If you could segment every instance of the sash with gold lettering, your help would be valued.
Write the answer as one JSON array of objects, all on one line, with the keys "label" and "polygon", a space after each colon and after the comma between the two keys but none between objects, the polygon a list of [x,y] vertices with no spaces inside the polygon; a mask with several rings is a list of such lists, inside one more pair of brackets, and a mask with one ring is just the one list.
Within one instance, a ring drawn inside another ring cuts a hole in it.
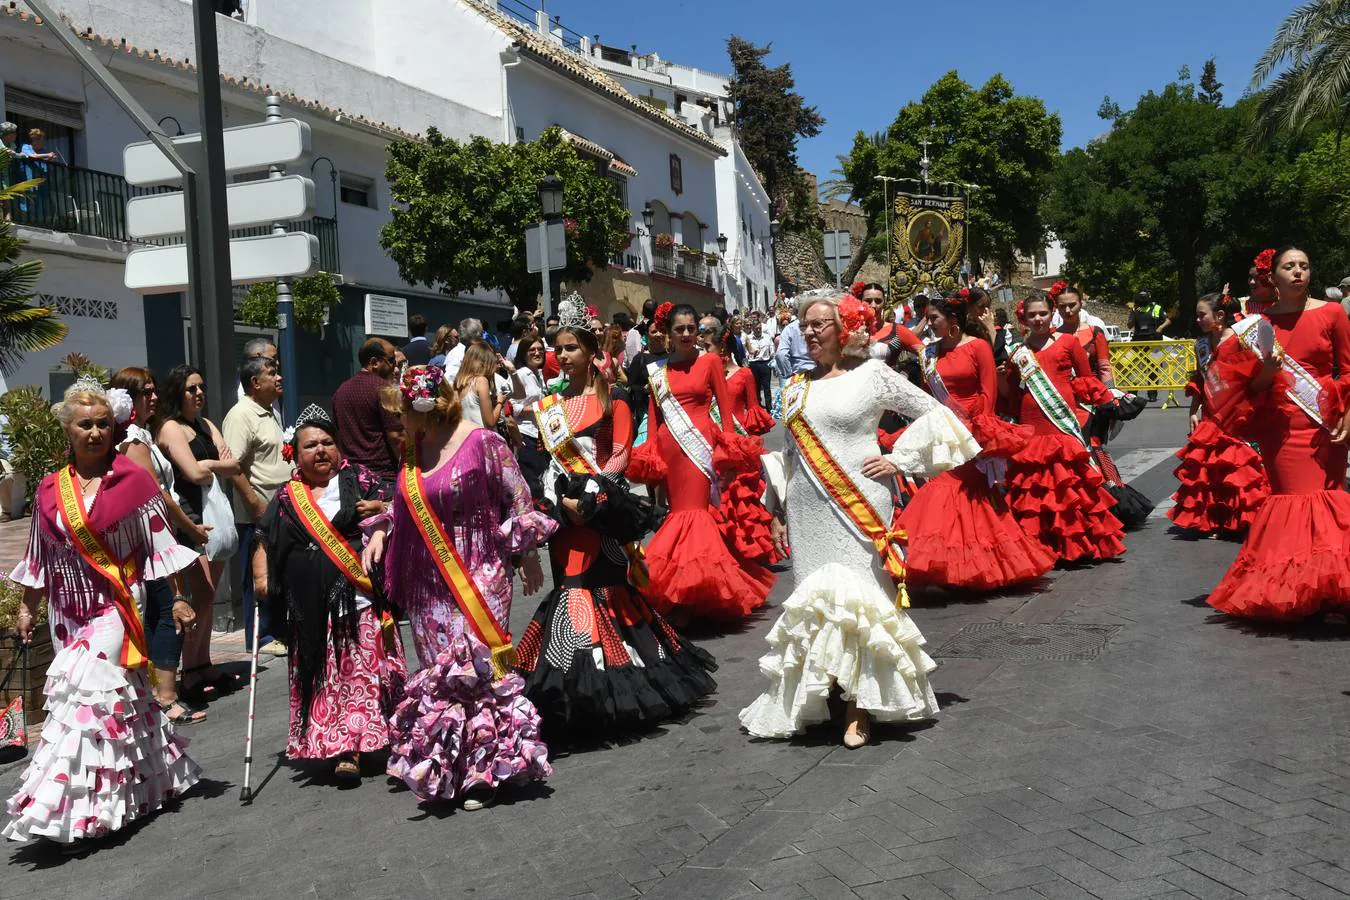
[{"label": "sash with gold lettering", "polygon": [[704,474],[710,485],[710,499],[714,505],[719,502],[720,494],[713,463],[714,455],[713,447],[697,427],[674,395],[668,383],[668,374],[665,367],[657,363],[651,363],[648,367],[650,389],[660,408],[666,427],[688,459]]},{"label": "sash with gold lettering", "polygon": [[850,475],[831,453],[827,445],[805,416],[805,408],[811,382],[805,373],[798,373],[790,381],[783,394],[784,421],[795,445],[796,455],[803,461],[806,474],[820,493],[833,503],[859,539],[872,544],[879,555],[884,569],[900,584],[898,602],[902,606],[908,607],[908,598],[904,588],[905,566],[900,543],[906,537],[903,531],[889,527],[886,520],[875,508]]},{"label": "sash with gold lettering", "polygon": [[[565,408],[560,395],[552,394],[543,398],[536,406],[536,416],[542,443],[556,464],[566,473],[577,475],[600,475],[600,469],[594,457],[580,444],[567,419]],[[649,575],[643,549],[639,543],[635,542],[625,545],[624,550],[629,560],[628,575],[632,584],[640,590],[649,585]]]},{"label": "sash with gold lettering", "polygon": [[374,596],[374,585],[363,569],[360,556],[347,540],[339,533],[318,505],[310,488],[299,481],[291,481],[286,485],[286,490],[305,530],[329,559],[355,587],[361,593],[368,597]]},{"label": "sash with gold lettering", "polygon": [[[1316,377],[1306,370],[1296,359],[1286,353],[1282,356],[1281,367],[1290,379],[1290,385],[1285,395],[1318,426],[1327,427],[1322,414],[1326,391]],[[1262,360],[1269,359],[1276,349],[1281,349],[1270,320],[1263,316],[1247,316],[1233,325],[1233,331],[1244,347],[1257,355]]]},{"label": "sash with gold lettering", "polygon": [[437,569],[476,636],[490,649],[494,675],[499,678],[508,673],[515,662],[515,652],[508,633],[494,617],[483,595],[439,519],[432,511],[426,497],[420,468],[405,464],[399,486],[402,496]]},{"label": "sash with gold lettering", "polygon": [[130,586],[138,573],[134,558],[119,563],[88,522],[83,495],[76,486],[72,467],[68,466],[56,472],[56,483],[58,494],[58,506],[67,529],[81,558],[104,577],[111,584],[114,603],[124,628],[124,637],[119,664],[129,669],[144,668],[148,658],[148,648],[141,616]]}]

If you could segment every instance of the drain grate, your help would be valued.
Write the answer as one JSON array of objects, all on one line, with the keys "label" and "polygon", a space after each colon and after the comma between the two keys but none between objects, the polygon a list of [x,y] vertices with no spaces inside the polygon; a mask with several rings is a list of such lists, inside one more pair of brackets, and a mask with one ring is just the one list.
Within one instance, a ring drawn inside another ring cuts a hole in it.
[{"label": "drain grate", "polygon": [[1088,660],[1099,656],[1118,626],[1066,624],[1031,624],[979,623],[966,626],[934,653],[934,657],[965,658]]}]

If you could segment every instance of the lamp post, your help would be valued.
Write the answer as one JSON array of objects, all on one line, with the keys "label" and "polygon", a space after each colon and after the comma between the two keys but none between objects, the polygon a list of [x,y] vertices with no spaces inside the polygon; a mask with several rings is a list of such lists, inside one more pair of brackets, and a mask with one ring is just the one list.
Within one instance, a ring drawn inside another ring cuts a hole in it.
[{"label": "lamp post", "polygon": [[340,250],[340,231],[338,227],[338,178],[334,163],[327,156],[319,156],[311,163],[311,173],[314,174],[315,168],[319,162],[326,162],[329,167],[334,227],[335,255],[340,264],[341,257]]},{"label": "lamp post", "polygon": [[[729,280],[730,272],[729,263],[726,256],[729,243],[728,237],[723,233],[719,233],[716,242],[719,249],[719,253],[720,261],[724,275],[724,299],[727,292],[725,282]],[[737,287],[739,290],[739,279],[737,279]]]},{"label": "lamp post", "polygon": [[884,175],[877,175],[874,179],[883,182],[884,205],[888,263],[887,276],[888,293],[893,270],[893,260],[892,256],[893,250],[891,231],[889,220],[890,201],[889,196],[889,184],[894,181],[906,180]]},{"label": "lamp post", "polygon": [[166,115],[158,120],[157,124],[162,128],[165,121],[172,120],[175,124],[176,129],[175,136],[182,136],[184,133],[181,123],[173,115]]},{"label": "lamp post", "polygon": [[549,222],[561,218],[564,192],[562,179],[555,175],[549,175],[539,181],[538,187],[541,211],[541,221],[539,225],[542,300],[541,305],[545,317],[549,316],[549,308],[552,302],[547,231]]}]

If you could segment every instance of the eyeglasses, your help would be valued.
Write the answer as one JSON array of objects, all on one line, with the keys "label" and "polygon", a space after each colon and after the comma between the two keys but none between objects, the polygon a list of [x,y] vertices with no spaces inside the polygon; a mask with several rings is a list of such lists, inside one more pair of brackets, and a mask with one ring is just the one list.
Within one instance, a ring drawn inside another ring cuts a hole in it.
[{"label": "eyeglasses", "polygon": [[715,333],[716,329],[710,326],[699,326],[697,333],[700,335],[711,335]]},{"label": "eyeglasses", "polygon": [[805,333],[813,333],[818,334],[823,332],[836,324],[833,320],[817,320],[819,321],[807,322],[802,325],[802,331]]}]

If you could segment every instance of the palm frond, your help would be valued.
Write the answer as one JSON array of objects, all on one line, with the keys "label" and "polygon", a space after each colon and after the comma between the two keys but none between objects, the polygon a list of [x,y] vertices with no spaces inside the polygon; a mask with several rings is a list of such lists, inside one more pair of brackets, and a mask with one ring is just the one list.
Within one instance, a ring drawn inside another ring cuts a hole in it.
[{"label": "palm frond", "polygon": [[35,188],[43,183],[46,180],[42,178],[36,178],[14,183],[6,187],[0,188],[0,201],[6,201],[16,199],[25,193]]},{"label": "palm frond", "polygon": [[1283,65],[1301,63],[1314,48],[1328,40],[1329,33],[1345,23],[1350,16],[1350,0],[1314,0],[1296,9],[1281,23],[1270,45],[1255,66],[1251,87],[1258,90]]}]

